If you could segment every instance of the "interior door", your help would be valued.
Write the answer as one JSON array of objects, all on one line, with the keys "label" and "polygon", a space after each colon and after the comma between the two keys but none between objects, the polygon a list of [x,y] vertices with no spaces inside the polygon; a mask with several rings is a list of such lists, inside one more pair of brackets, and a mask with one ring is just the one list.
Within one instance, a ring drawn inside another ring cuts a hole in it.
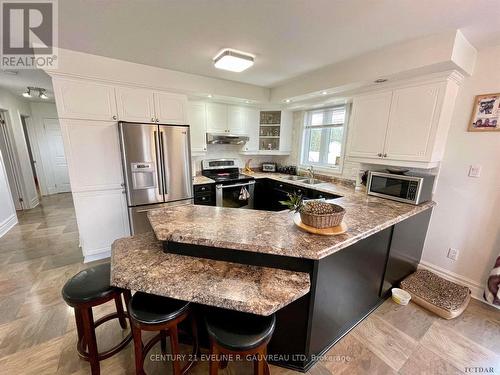
[{"label": "interior door", "polygon": [[391,104],[392,92],[367,95],[355,98],[353,102],[353,114],[349,129],[347,155],[354,157],[379,158],[384,151],[384,145]]},{"label": "interior door", "polygon": [[14,166],[14,162],[13,157],[12,150],[8,135],[7,128],[3,112],[0,112],[0,152],[2,156],[5,168],[7,180],[16,210],[22,210],[23,208],[22,202],[20,198],[22,197],[20,186],[20,182],[16,173]]},{"label": "interior door", "polygon": [[162,169],[159,156],[160,154],[159,147],[160,147],[158,126],[151,124],[119,123],[119,129],[122,152],[122,156],[126,185],[128,206],[133,206],[158,203],[163,203]]},{"label": "interior door", "polygon": [[55,186],[57,193],[70,192],[71,188],[67,163],[64,150],[63,139],[60,125],[58,119],[43,119],[44,125],[47,138],[47,142],[50,154],[51,169],[53,173]]},{"label": "interior door", "polygon": [[160,125],[160,146],[162,151],[164,178],[164,201],[167,202],[185,199],[189,199],[193,197],[193,193],[191,167],[191,160],[190,141],[189,126],[166,126]]}]

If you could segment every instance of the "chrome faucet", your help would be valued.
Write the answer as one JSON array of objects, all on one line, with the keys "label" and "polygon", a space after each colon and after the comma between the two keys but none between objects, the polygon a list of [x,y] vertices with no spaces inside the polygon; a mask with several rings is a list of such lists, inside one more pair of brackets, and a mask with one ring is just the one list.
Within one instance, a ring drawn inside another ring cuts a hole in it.
[{"label": "chrome faucet", "polygon": [[314,180],[314,167],[312,165],[307,169],[309,176],[309,178]]}]

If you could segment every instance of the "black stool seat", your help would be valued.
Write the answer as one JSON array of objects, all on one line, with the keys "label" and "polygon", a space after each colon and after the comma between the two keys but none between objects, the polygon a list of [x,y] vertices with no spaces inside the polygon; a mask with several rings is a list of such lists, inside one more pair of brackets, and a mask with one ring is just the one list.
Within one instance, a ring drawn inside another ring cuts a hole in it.
[{"label": "black stool seat", "polygon": [[129,313],[132,319],[144,324],[162,324],[178,317],[186,311],[189,306],[189,302],[182,301],[170,298],[140,292],[136,292],[131,299],[129,307]]},{"label": "black stool seat", "polygon": [[110,263],[104,263],[84,270],[78,273],[66,282],[62,290],[62,295],[65,301],[70,305],[86,303],[103,298],[109,297],[114,292],[114,288],[110,284]]},{"label": "black stool seat", "polygon": [[208,314],[205,318],[207,329],[209,334],[218,344],[227,349],[235,351],[246,351],[256,348],[271,338],[275,328],[276,319],[274,314],[270,316],[261,316],[233,311],[223,310],[219,310]]}]

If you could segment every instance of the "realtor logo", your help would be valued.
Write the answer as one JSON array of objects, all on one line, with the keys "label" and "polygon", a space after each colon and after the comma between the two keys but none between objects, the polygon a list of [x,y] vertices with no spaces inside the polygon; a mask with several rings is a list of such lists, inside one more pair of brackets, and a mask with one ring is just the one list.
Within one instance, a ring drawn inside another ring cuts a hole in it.
[{"label": "realtor logo", "polygon": [[28,2],[17,0],[0,0],[2,28],[1,47],[1,67],[5,69],[53,69],[57,67],[57,0],[36,0]]}]

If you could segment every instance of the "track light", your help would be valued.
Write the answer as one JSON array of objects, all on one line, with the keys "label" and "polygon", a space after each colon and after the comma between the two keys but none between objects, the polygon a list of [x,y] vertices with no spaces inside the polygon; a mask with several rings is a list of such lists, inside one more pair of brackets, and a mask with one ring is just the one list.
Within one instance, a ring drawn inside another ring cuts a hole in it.
[{"label": "track light", "polygon": [[44,99],[48,99],[48,97],[45,92],[45,89],[41,89],[39,93],[39,98]]},{"label": "track light", "polygon": [[28,87],[26,91],[22,94],[23,96],[23,97],[27,98],[31,98],[31,89]]},{"label": "track light", "polygon": [[[32,87],[28,86],[25,92],[22,93],[22,96],[26,98],[31,98],[35,96],[38,96],[38,98],[46,100],[47,99],[49,99],[48,95],[46,93],[46,89],[37,87]],[[36,92],[38,92],[38,95],[36,95]]]}]

